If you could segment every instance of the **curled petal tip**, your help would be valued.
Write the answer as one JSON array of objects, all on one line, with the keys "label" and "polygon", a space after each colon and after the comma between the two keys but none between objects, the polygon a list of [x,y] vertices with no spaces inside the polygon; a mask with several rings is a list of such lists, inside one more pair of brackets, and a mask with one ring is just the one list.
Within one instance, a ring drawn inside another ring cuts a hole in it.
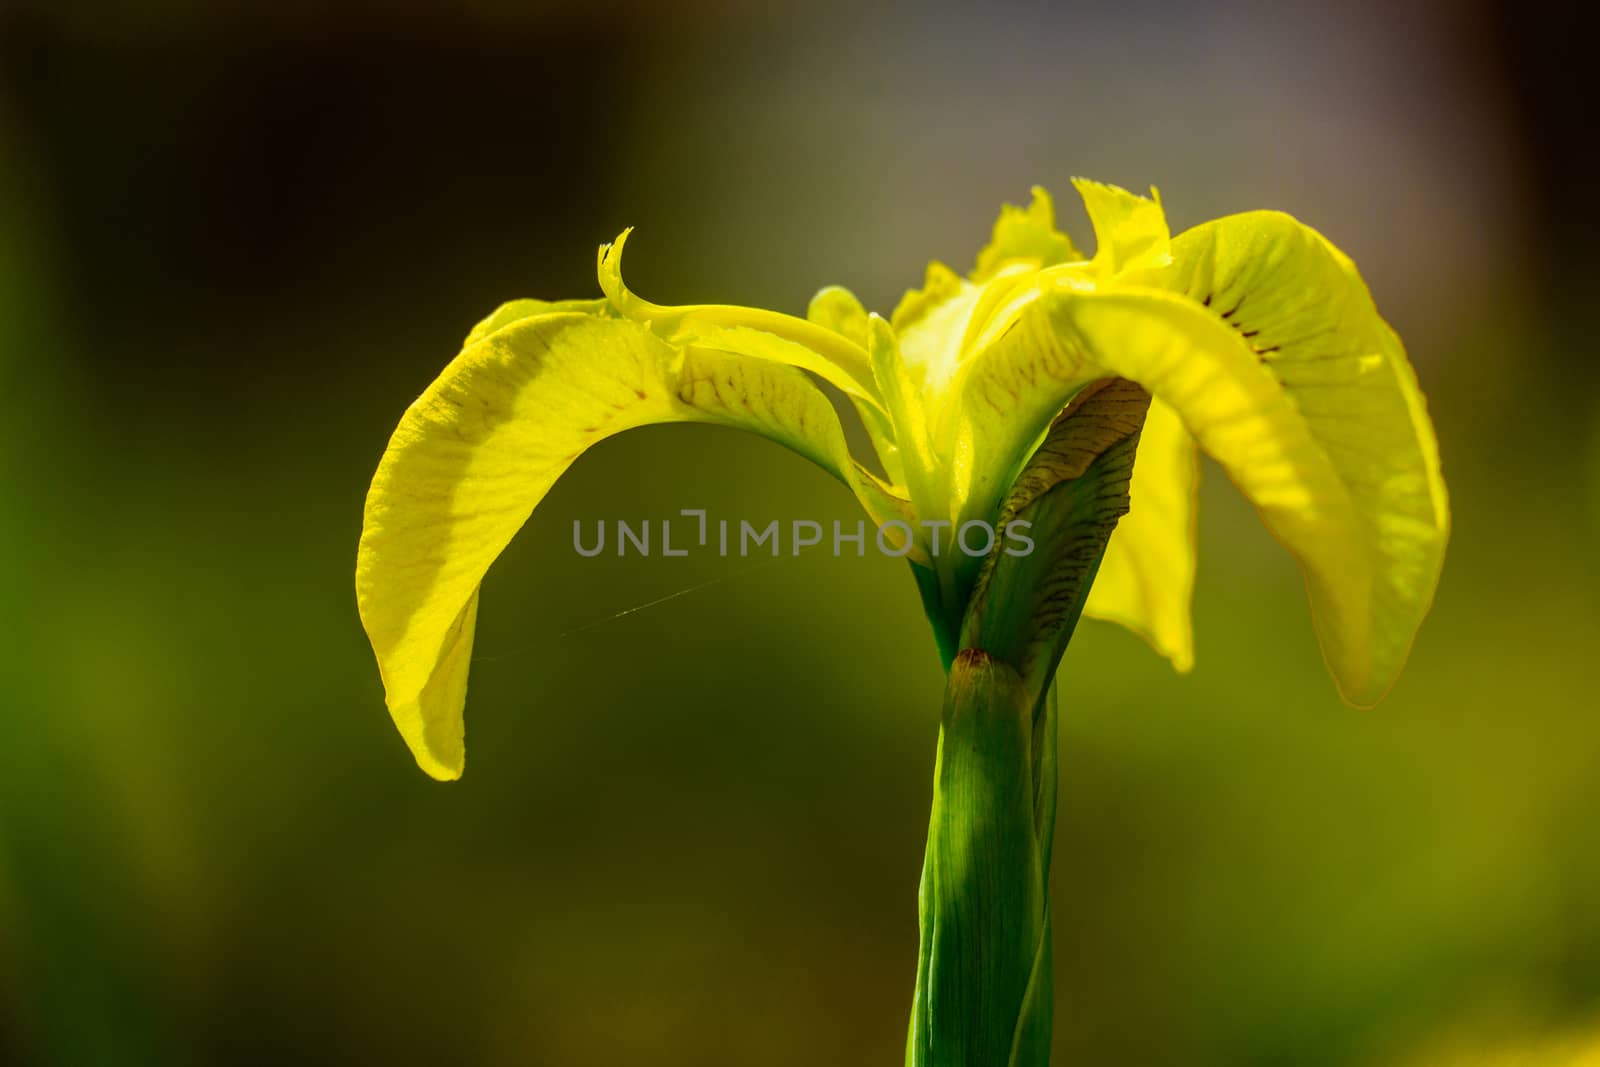
[{"label": "curled petal tip", "polygon": [[598,261],[603,265],[614,255],[620,256],[628,237],[632,233],[633,227],[627,227],[611,242],[602,243],[598,249]]}]

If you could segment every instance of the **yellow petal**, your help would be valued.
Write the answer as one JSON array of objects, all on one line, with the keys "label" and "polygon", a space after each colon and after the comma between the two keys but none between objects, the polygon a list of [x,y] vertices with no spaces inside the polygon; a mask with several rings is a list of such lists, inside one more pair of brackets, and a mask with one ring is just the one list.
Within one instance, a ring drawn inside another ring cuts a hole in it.
[{"label": "yellow petal", "polygon": [[900,356],[915,389],[926,394],[936,393],[953,374],[961,356],[961,343],[974,309],[983,292],[983,287],[967,281],[936,260],[928,265],[923,288],[906,292],[891,315],[890,323],[898,340]]},{"label": "yellow petal", "polygon": [[1408,366],[1392,357],[1393,334],[1377,320],[1364,325],[1342,305],[1333,335],[1312,345],[1323,352],[1350,350],[1352,356],[1309,360],[1292,387],[1277,378],[1245,338],[1215,312],[1179,294],[1128,286],[1082,290],[1067,279],[1055,294],[1046,294],[1006,323],[995,324],[998,335],[971,361],[964,406],[966,447],[975,473],[967,514],[985,514],[994,490],[985,472],[1010,469],[1063,402],[1089,381],[1113,375],[1136,381],[1174,410],[1205,451],[1217,460],[1303,567],[1323,653],[1343,695],[1354,704],[1374,704],[1391,686],[1431,599],[1442,556],[1446,524],[1431,437]]},{"label": "yellow petal", "polygon": [[613,244],[600,247],[596,267],[601,287],[615,312],[646,325],[674,345],[698,344],[749,357],[794,366],[813,373],[855,399],[877,405],[870,362],[863,347],[826,326],[770,310],[729,305],[659,306],[636,296],[622,281],[620,262],[630,231],[624,231]]},{"label": "yellow petal", "polygon": [[565,310],[523,317],[479,335],[404,414],[378,466],[367,498],[356,575],[358,607],[380,668],[392,717],[422,769],[441,780],[460,776],[464,760],[462,716],[479,586],[487,570],[559,476],[593,443],[630,428],[671,421],[711,422],[751,430],[787,445],[844,479],[877,517],[898,506],[850,459],[836,413],[822,392],[794,368],[697,348],[677,349],[632,321]]},{"label": "yellow petal", "polygon": [[946,265],[938,261],[931,261],[926,269],[924,283],[920,289],[906,290],[889,319],[896,333],[903,333],[914,323],[944,302],[960,294],[963,288],[963,279]]},{"label": "yellow petal", "polygon": [[840,286],[828,286],[819,291],[808,305],[807,320],[840,335],[865,351],[868,344],[868,313],[858,298],[849,290]]},{"label": "yellow petal", "polygon": [[1079,178],[1072,182],[1082,198],[1096,235],[1097,246],[1093,264],[1105,276],[1125,271],[1165,266],[1169,261],[1169,229],[1154,189],[1151,198],[1141,197],[1115,186]]},{"label": "yellow petal", "polygon": [[906,292],[890,319],[899,341],[901,354],[917,388],[927,395],[930,407],[936,409],[948,382],[953,378],[963,357],[968,353],[974,333],[1000,304],[1039,269],[1083,258],[1069,238],[1056,229],[1053,202],[1045,189],[1035,186],[1027,209],[1005,204],[994,226],[990,243],[978,254],[976,266],[967,280],[936,260],[928,265],[923,288]]},{"label": "yellow petal", "polygon": [[1169,405],[1153,400],[1140,437],[1130,489],[1130,512],[1120,520],[1109,542],[1083,613],[1093,618],[1119,623],[1144,639],[1180,672],[1190,671],[1195,656],[1191,608],[1196,569],[1196,499],[1199,471],[1195,440]]},{"label": "yellow petal", "polygon": [[807,321],[832,331],[868,352],[871,357],[876,399],[870,403],[857,396],[851,397],[887,476],[893,483],[904,484],[906,475],[901,443],[894,427],[897,418],[893,399],[887,393],[877,354],[872,348],[870,321],[877,316],[870,316],[856,296],[844,287],[830,286],[819,291],[808,306]]},{"label": "yellow petal", "polygon": [[1324,652],[1346,698],[1363,705],[1380,699],[1403,663],[1437,585],[1449,532],[1449,510],[1434,431],[1414,372],[1395,333],[1380,316],[1352,261],[1319,234],[1284,213],[1261,211],[1221,218],[1182,234],[1172,242],[1173,267],[1155,276],[1205,306],[1248,344],[1271,377],[1279,383],[1348,492],[1360,524],[1359,539],[1368,569],[1345,580],[1368,585],[1370,618],[1359,641],[1357,621],[1338,618],[1313,603]]},{"label": "yellow petal", "polygon": [[1084,258],[1068,237],[1056,229],[1053,202],[1043,187],[1035,186],[1031,189],[1032,200],[1026,209],[1005,204],[994,226],[990,243],[979,253],[972,276],[973,281],[984,282],[1012,261],[1025,260],[1035,269]]},{"label": "yellow petal", "polygon": [[518,299],[503,304],[473,327],[463,343],[463,347],[469,346],[497,331],[524,319],[543,314],[566,311],[574,311],[600,316],[614,314],[605,298],[556,301],[548,301],[536,299]]},{"label": "yellow petal", "polygon": [[[936,454],[947,458],[943,491],[957,517],[987,517],[1021,467],[1021,444],[1036,444],[1044,427],[1060,408],[1051,383],[1031,381],[1033,359],[1025,351],[1016,359],[984,360],[978,357],[1030,316],[1030,308],[1059,287],[1096,288],[1124,272],[1147,272],[1170,263],[1168,227],[1158,200],[1081,178],[1074,180],[1098,239],[1096,255],[1086,264],[1068,241],[1069,257],[1052,261],[1019,258],[1028,247],[1029,225],[1055,232],[1049,197],[1036,189],[1034,205],[1025,213],[1007,206],[996,226],[994,242],[979,256],[981,287],[968,283],[939,301],[923,298],[918,319],[902,331],[902,349],[908,353],[933,352],[926,362],[938,370],[926,377],[930,398],[929,430]],[[928,292],[934,292],[932,270]]]}]

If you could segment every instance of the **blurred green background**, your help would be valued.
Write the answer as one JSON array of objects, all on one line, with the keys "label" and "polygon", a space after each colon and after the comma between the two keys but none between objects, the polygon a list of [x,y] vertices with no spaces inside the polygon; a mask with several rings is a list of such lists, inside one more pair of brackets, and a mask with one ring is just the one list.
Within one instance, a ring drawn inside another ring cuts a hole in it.
[{"label": "blurred green background", "polygon": [[[1600,1018],[1600,569],[1600,380],[1592,334],[1595,150],[1581,96],[1582,35],[1512,3],[1091,5],[650,7],[600,0],[579,10],[486,3],[344,12],[305,3],[233,9],[171,1],[105,8],[10,3],[0,16],[0,1062],[22,1064],[882,1064],[899,1062],[917,949],[915,910],[941,679],[910,576],[891,559],[578,559],[569,545],[573,519],[659,518],[694,505],[728,517],[855,519],[846,491],[778,447],[705,427],[648,431],[608,441],[577,464],[492,574],[481,605],[465,779],[440,786],[418,772],[388,720],[351,591],[363,493],[390,429],[476,320],[504,298],[594,295],[593,249],[631,223],[629,283],[657,302],[752,302],[799,313],[817,286],[842,282],[884,312],[933,257],[967,268],[1000,204],[1045,183],[1086,243],[1069,175],[1161,188],[1175,228],[1254,206],[1289,209],[1350,251],[1411,350],[1439,429],[1456,530],[1435,608],[1393,697],[1369,714],[1340,705],[1316,649],[1296,569],[1214,468],[1202,494],[1197,670],[1182,679],[1128,634],[1086,622],[1068,654],[1055,892],[1058,1064],[1405,1066],[1573,1062]],[[704,583],[694,593],[597,625],[620,611]]]}]

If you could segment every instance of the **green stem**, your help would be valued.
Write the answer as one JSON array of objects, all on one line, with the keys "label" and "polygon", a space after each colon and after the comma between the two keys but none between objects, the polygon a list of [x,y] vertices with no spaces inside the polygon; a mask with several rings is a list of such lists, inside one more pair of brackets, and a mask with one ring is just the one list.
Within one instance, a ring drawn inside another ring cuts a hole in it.
[{"label": "green stem", "polygon": [[1054,680],[1117,521],[1129,508],[1128,486],[1149,396],[1131,382],[1102,382],[1058,418],[1017,479],[1000,515],[1000,524],[1023,518],[1038,532],[1037,552],[994,552],[966,582],[957,571],[955,589],[915,567],[947,673],[928,840],[919,895],[921,948],[906,1057],[907,1067],[1048,1067],[1051,1040],[1052,950],[1048,884],[1056,802],[1057,715]]},{"label": "green stem", "polygon": [[919,899],[922,941],[906,1059],[908,1067],[1045,1067],[1049,1059],[1052,1000],[1048,873],[1055,804],[1055,696],[1035,702],[1013,667],[970,647],[955,657],[947,686],[936,767],[933,807]]}]

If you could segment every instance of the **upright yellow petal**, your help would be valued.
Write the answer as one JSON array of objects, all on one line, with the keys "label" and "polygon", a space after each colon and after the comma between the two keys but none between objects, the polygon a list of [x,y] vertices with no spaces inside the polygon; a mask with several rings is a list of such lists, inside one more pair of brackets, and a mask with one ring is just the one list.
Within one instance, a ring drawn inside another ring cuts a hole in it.
[{"label": "upright yellow petal", "polygon": [[[1016,253],[1028,246],[1013,236],[1008,246],[1001,237],[1020,227],[1018,209],[1008,208],[997,225],[995,241],[979,259],[988,269],[983,286],[943,305],[962,308],[960,319],[946,324],[926,315],[929,333],[949,348],[949,372],[936,390],[942,399],[929,420],[936,452],[948,458],[945,493],[957,517],[984,517],[997,505],[1001,494],[1020,468],[1023,449],[1033,445],[1066,398],[1055,397],[1055,383],[1031,380],[1036,360],[1023,351],[1019,358],[988,359],[983,356],[996,346],[1007,351],[1036,342],[1058,348],[1050,338],[1028,339],[1033,307],[1061,289],[1095,290],[1128,271],[1147,271],[1170,263],[1168,228],[1158,200],[1141,197],[1112,185],[1074,179],[1098,240],[1094,258],[1085,263],[1073,249],[1073,259],[1043,264],[1036,260],[995,258],[1001,248]],[[1026,215],[1036,224],[1042,219],[1054,233],[1048,197],[1037,189],[1035,204]],[[1024,328],[1016,338],[1006,338],[1020,323]],[[1113,555],[1113,576],[1119,563]]]},{"label": "upright yellow petal", "polygon": [[872,352],[870,323],[873,318],[853,293],[841,286],[830,286],[818,291],[808,307],[807,322],[829,329],[870,354],[877,398],[871,402],[855,396],[851,397],[889,481],[904,485],[906,478],[905,464],[901,454],[904,447],[894,427],[898,419],[894,399],[888,394],[876,354]]},{"label": "upright yellow petal", "polygon": [[808,306],[807,321],[833,331],[863,350],[868,348],[868,313],[858,298],[849,290],[841,286],[834,285],[825,287],[816,293]]},{"label": "upright yellow petal", "polygon": [[961,343],[984,288],[962,278],[944,264],[934,261],[927,266],[924,287],[907,291],[897,305],[889,321],[898,339],[901,359],[916,388],[933,397],[953,375],[962,355]]},{"label": "upright yellow petal", "polygon": [[1027,209],[1005,204],[994,226],[990,243],[978,255],[971,279],[980,283],[988,280],[1008,263],[1020,260],[1029,262],[1035,269],[1084,258],[1068,237],[1056,229],[1052,198],[1042,187],[1034,186],[1031,191],[1032,199]]},{"label": "upright yellow petal", "polygon": [[890,318],[904,360],[918,388],[928,396],[931,423],[943,424],[945,420],[938,408],[976,333],[990,315],[1039,270],[1084,258],[1068,237],[1057,229],[1052,199],[1044,189],[1035,185],[1027,208],[1005,204],[993,227],[991,241],[979,252],[973,272],[965,279],[937,260],[928,266],[923,288],[906,292]]},{"label": "upright yellow petal", "polygon": [[1170,233],[1159,200],[1154,194],[1148,199],[1114,186],[1079,178],[1072,181],[1083,200],[1096,236],[1097,246],[1092,265],[1103,275],[1108,276],[1126,271],[1161,267],[1170,262]]},{"label": "upright yellow petal", "polygon": [[822,392],[794,368],[699,348],[674,348],[640,324],[576,310],[520,316],[508,311],[509,325],[474,333],[474,338],[403,416],[380,462],[367,498],[355,580],[360,614],[380,666],[390,713],[421,767],[436,778],[456,778],[464,767],[463,711],[479,586],[487,570],[559,476],[594,443],[630,428],[671,421],[711,422],[750,430],[786,444],[842,478],[874,514],[892,513],[897,505],[850,458],[836,413]]}]

